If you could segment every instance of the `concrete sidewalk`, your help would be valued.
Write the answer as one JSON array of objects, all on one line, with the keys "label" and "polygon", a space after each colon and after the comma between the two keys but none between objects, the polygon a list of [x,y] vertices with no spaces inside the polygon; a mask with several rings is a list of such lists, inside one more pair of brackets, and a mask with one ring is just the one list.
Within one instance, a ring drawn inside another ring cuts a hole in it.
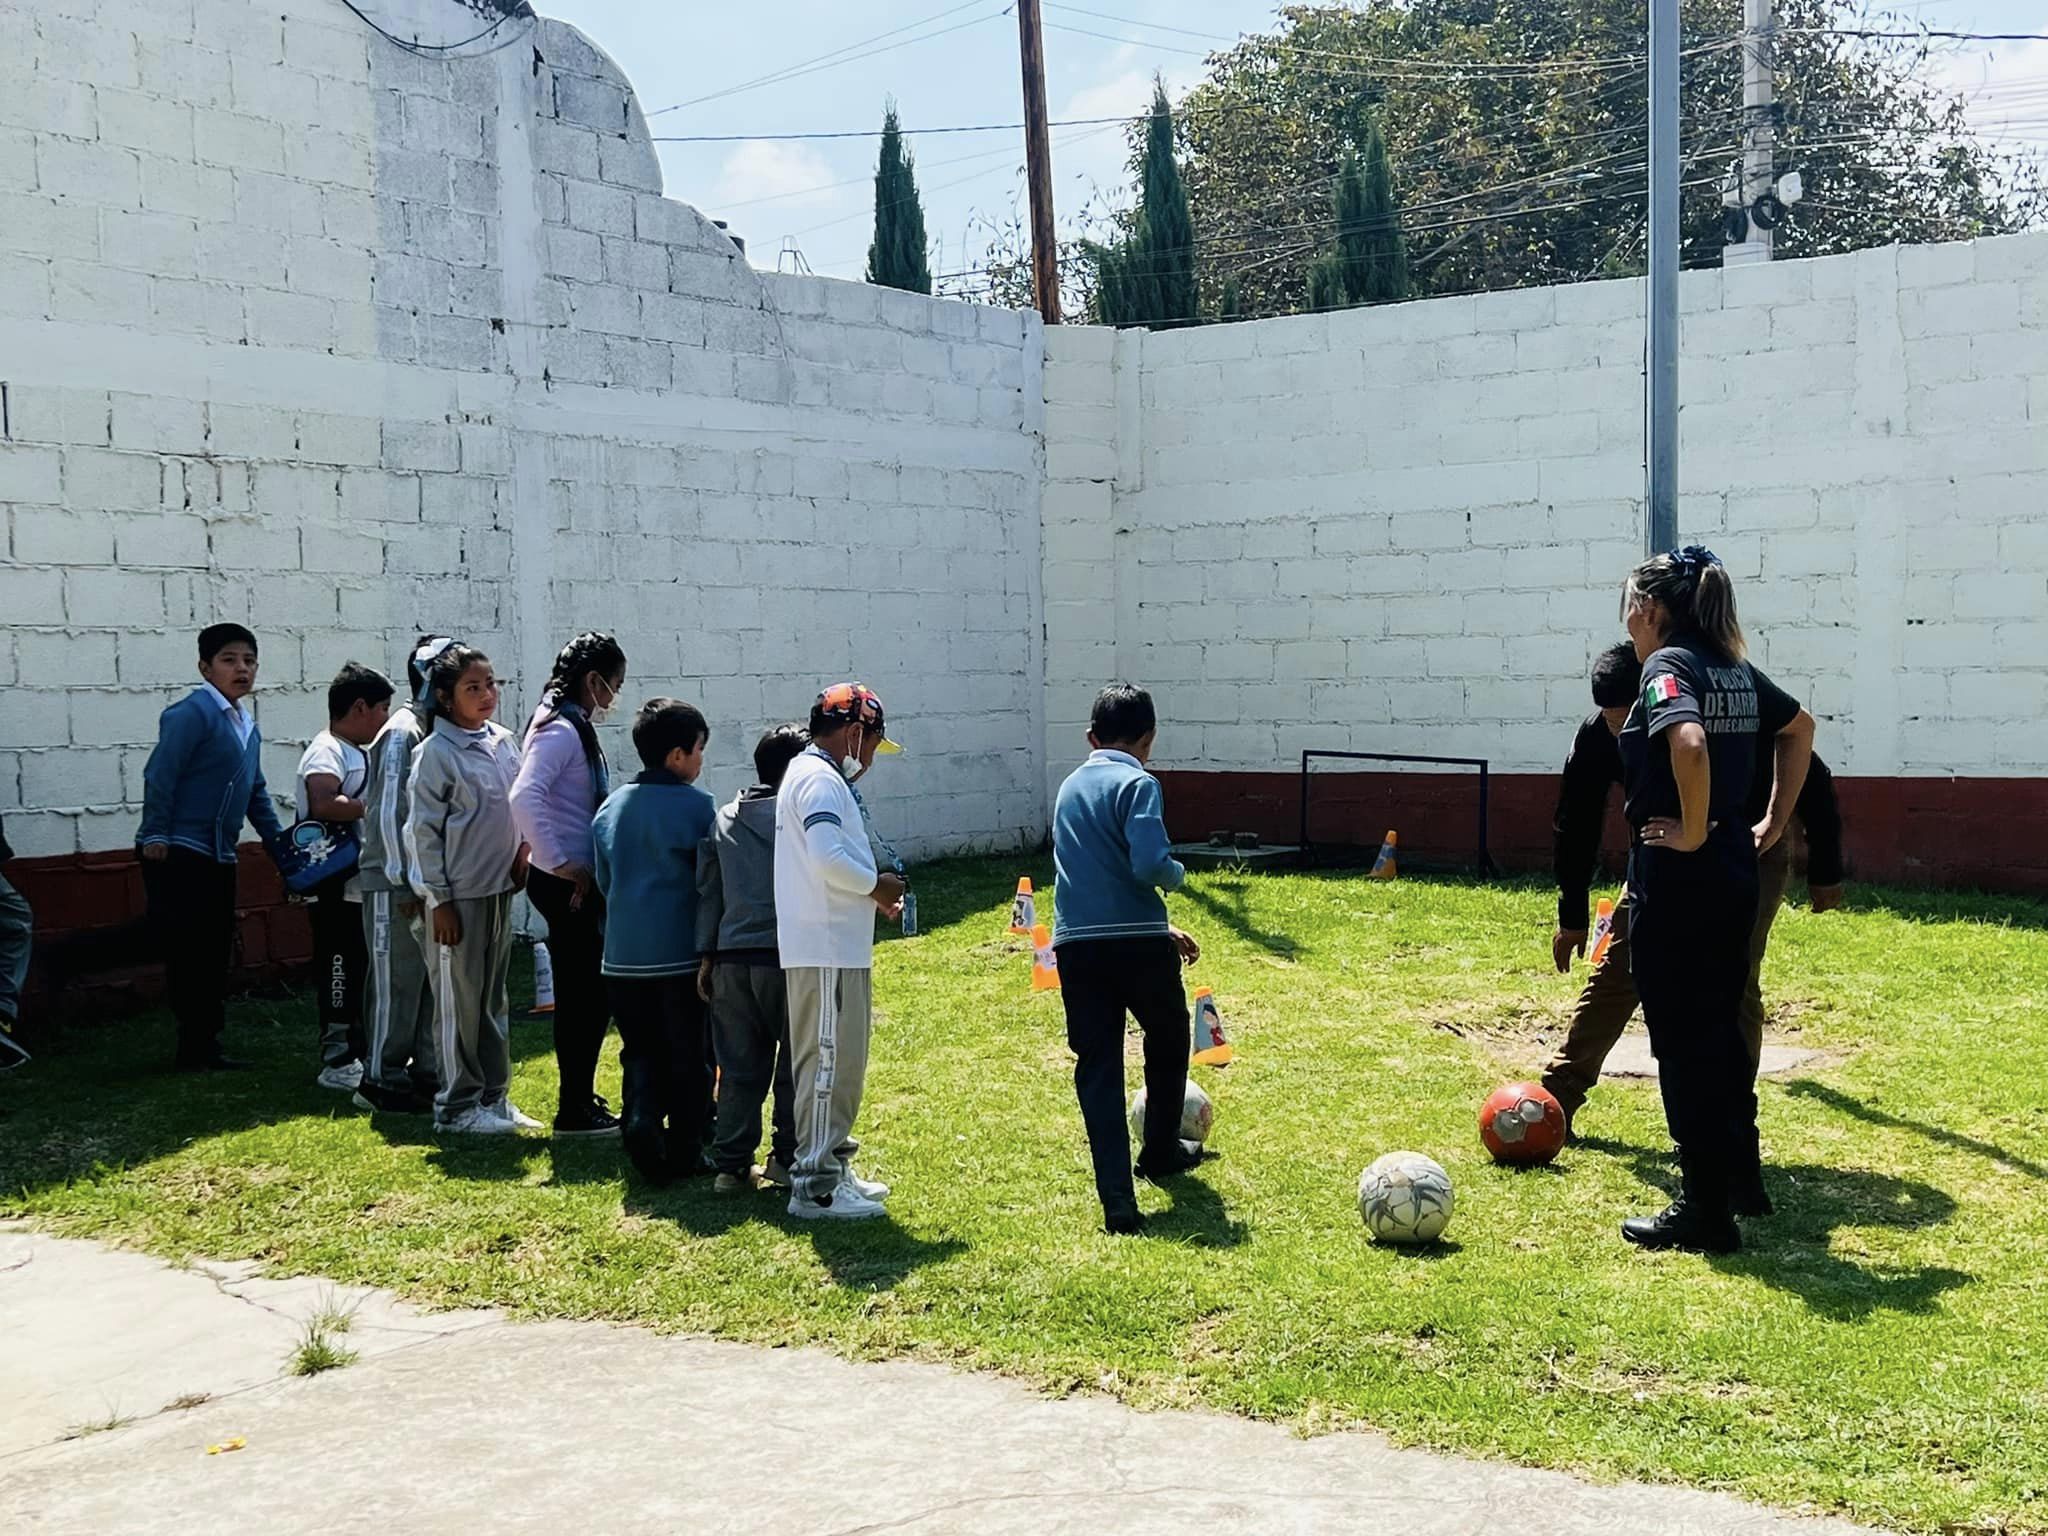
[{"label": "concrete sidewalk", "polygon": [[[1391,1448],[1377,1437],[1344,1433],[1305,1441],[1278,1427],[1196,1412],[1135,1413],[1105,1398],[1044,1399],[1008,1381],[919,1364],[855,1364],[812,1350],[768,1350],[590,1323],[510,1324],[490,1313],[424,1314],[385,1297],[310,1280],[265,1281],[242,1265],[175,1269],[136,1255],[0,1227],[0,1530],[39,1533],[466,1531],[703,1532],[827,1536],[879,1531],[1047,1536],[1057,1533],[1337,1533],[1718,1536],[1853,1536],[1858,1526],[1775,1515],[1726,1497],[1665,1488],[1591,1486],[1566,1476]],[[309,1379],[283,1374],[309,1317],[335,1307],[355,1310],[346,1342],[359,1362]],[[240,1436],[246,1448],[209,1455],[206,1447]]]}]

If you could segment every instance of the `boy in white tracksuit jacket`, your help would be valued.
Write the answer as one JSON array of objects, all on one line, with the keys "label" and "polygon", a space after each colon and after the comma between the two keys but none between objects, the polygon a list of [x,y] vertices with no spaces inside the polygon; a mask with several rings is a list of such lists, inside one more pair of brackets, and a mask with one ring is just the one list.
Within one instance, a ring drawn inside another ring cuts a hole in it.
[{"label": "boy in white tracksuit jacket", "polygon": [[864,1088],[872,1005],[872,953],[876,910],[892,916],[900,912],[906,883],[899,874],[878,871],[851,778],[866,770],[876,752],[900,750],[884,736],[882,703],[862,684],[839,684],[819,696],[809,721],[812,744],[789,765],[777,800],[774,883],[778,947],[787,993],[798,1146],[788,1213],[804,1219],[861,1219],[881,1216],[888,1186],[858,1178],[851,1160],[858,1146],[851,1136]]},{"label": "boy in white tracksuit jacket", "polygon": [[425,671],[454,640],[423,635],[408,662],[412,701],[394,711],[370,747],[359,871],[365,943],[369,958],[366,993],[364,1074],[354,1099],[361,1109],[418,1113],[428,1111],[439,1087],[433,994],[428,974],[423,906],[407,881],[403,832],[410,808],[408,785],[414,754],[432,726],[432,702]]}]

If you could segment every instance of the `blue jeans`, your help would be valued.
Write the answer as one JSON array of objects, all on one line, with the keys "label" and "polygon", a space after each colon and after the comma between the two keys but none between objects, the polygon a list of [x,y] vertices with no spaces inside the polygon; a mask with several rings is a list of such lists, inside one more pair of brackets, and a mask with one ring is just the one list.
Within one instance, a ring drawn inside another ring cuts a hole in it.
[{"label": "blue jeans", "polygon": [[25,898],[0,873],[0,1017],[11,1021],[19,1018],[21,995],[30,960],[32,925],[32,912]]}]

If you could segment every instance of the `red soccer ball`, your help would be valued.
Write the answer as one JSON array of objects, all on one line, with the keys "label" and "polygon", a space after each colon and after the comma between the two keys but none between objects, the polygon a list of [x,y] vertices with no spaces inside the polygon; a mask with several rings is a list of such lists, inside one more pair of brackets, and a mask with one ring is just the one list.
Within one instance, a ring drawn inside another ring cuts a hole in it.
[{"label": "red soccer ball", "polygon": [[1567,1119],[1557,1098],[1536,1082],[1519,1082],[1500,1087],[1485,1102],[1478,1121],[1483,1144],[1497,1162],[1536,1166],[1551,1161],[1563,1147],[1567,1133]]}]

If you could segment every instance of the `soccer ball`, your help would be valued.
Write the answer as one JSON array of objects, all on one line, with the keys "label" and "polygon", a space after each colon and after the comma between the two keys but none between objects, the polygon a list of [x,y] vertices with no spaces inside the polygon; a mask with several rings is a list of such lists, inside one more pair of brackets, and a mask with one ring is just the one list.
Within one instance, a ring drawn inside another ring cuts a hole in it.
[{"label": "soccer ball", "polygon": [[[1202,1089],[1191,1080],[1186,1083],[1179,1135],[1182,1139],[1199,1143],[1205,1142],[1213,1126],[1214,1105]],[[1142,1086],[1130,1102],[1128,1122],[1134,1140],[1143,1142],[1147,1091]]]},{"label": "soccer ball", "polygon": [[1480,1137],[1488,1152],[1501,1163],[1529,1165],[1548,1163],[1562,1149],[1567,1133],[1567,1120],[1558,1099],[1538,1083],[1520,1082],[1499,1087],[1485,1102],[1479,1116]]},{"label": "soccer ball", "polygon": [[1358,1207],[1364,1224],[1374,1239],[1394,1243],[1426,1243],[1434,1240],[1445,1230],[1453,1210],[1453,1192],[1449,1175],[1437,1161],[1414,1151],[1395,1151],[1378,1158],[1361,1173],[1358,1188]]}]

